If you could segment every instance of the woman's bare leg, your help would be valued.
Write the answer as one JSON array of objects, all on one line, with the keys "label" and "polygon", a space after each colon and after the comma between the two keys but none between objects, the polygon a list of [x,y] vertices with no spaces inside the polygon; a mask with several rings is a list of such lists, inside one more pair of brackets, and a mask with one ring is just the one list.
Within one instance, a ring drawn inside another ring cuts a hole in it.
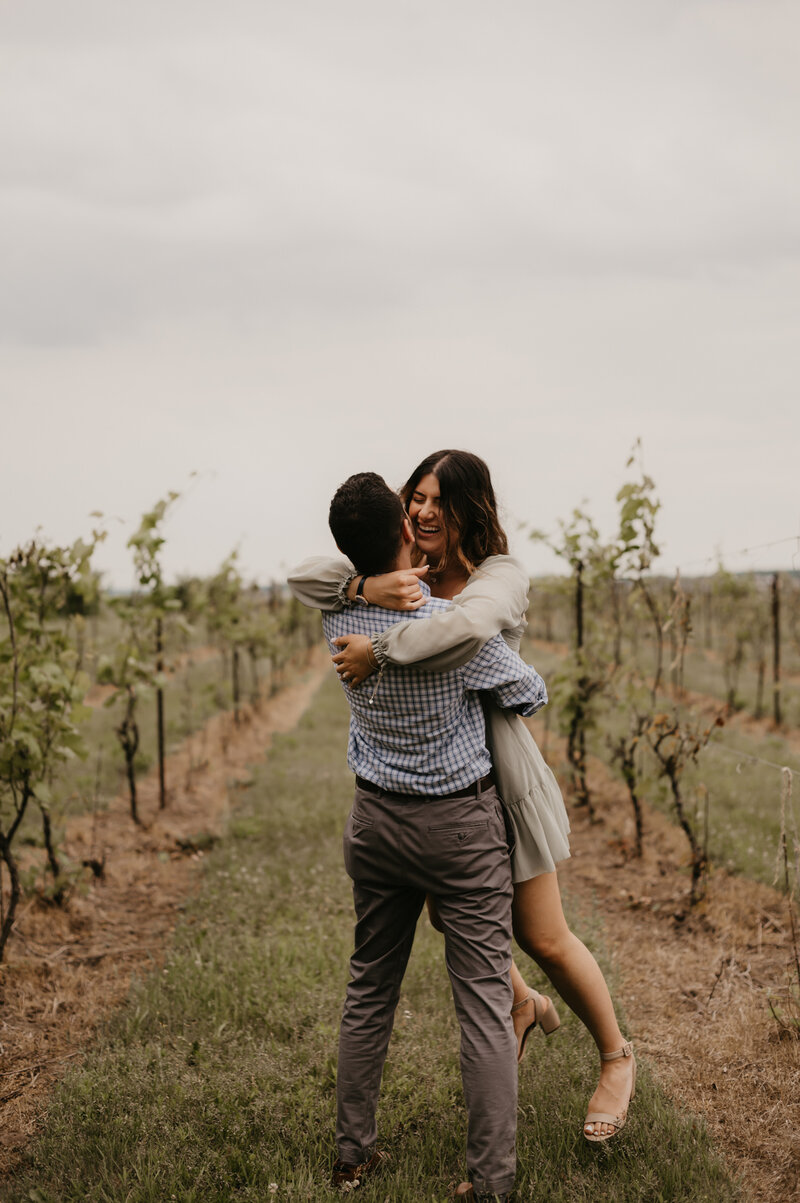
[{"label": "woman's bare leg", "polygon": [[553,1017],[548,1011],[552,1003],[548,996],[540,994],[528,986],[516,965],[512,959],[511,970],[511,979],[514,996],[512,1008],[512,1019],[518,1047],[518,1059],[522,1057],[527,1032],[538,1023],[545,1023],[547,1033],[559,1025],[557,1014],[553,1025]]},{"label": "woman's bare leg", "polygon": [[437,906],[433,897],[429,893],[426,897],[426,905],[430,922],[434,929],[443,934],[444,928],[440,918]]},{"label": "woman's bare leg", "polygon": [[530,989],[526,984],[519,970],[512,959],[511,970],[511,980],[513,991],[513,1004],[523,1003],[528,998],[531,993]]},{"label": "woman's bare leg", "polygon": [[[601,1054],[620,1050],[625,1041],[617,1023],[612,1001],[604,977],[592,954],[570,930],[563,913],[557,874],[552,872],[515,884],[512,908],[515,938],[522,949],[532,957],[547,975],[562,997],[591,1033]],[[628,1057],[609,1062],[601,1062],[600,1081],[587,1110],[622,1115],[628,1102],[632,1083],[632,1063]],[[586,1132],[604,1135],[615,1132],[614,1124],[598,1123],[587,1125]]]}]

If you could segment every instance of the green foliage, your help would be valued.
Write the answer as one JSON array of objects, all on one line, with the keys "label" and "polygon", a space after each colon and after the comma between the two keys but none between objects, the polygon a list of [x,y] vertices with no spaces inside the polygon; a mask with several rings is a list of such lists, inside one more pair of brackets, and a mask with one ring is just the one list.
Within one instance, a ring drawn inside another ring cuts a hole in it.
[{"label": "green foliage", "polygon": [[282,605],[273,592],[267,596],[254,584],[247,588],[237,567],[238,553],[234,550],[225,560],[218,571],[208,582],[206,618],[209,635],[230,656],[234,707],[236,714],[240,693],[239,667],[241,654],[245,653],[249,659],[251,678],[251,700],[257,705],[261,694],[260,662],[268,660],[274,689],[277,679],[276,675],[295,653],[311,646],[319,640],[318,616],[304,608],[294,597]]},{"label": "green foliage", "polygon": [[557,537],[546,536],[539,531],[531,531],[530,538],[535,541],[543,542],[575,570],[579,567],[587,574],[587,584],[593,584],[613,573],[616,548],[601,541],[600,534],[592,519],[584,509],[575,507],[568,522],[559,518],[557,524],[559,532]]},{"label": "green foliage", "polygon": [[108,707],[113,706],[119,694],[127,691],[131,687],[146,688],[155,684],[155,670],[152,658],[148,658],[142,643],[142,633],[138,620],[140,610],[127,599],[113,598],[109,603],[120,621],[121,638],[112,652],[100,654],[97,665],[97,680],[99,684],[114,686],[116,692],[108,697],[103,704]]},{"label": "green foliage", "polygon": [[190,634],[193,628],[205,614],[208,606],[208,584],[204,579],[196,577],[185,577],[180,579],[173,588],[172,595],[176,608],[176,614],[179,620],[179,626],[183,634]]},{"label": "green foliage", "polygon": [[[108,658],[101,666],[102,680],[117,687],[112,702],[122,696],[125,702],[125,713],[116,731],[126,760],[132,818],[138,822],[135,774],[140,735],[137,718],[137,686],[147,684],[155,687],[157,695],[157,717],[160,793],[160,806],[166,805],[163,694],[165,681],[163,656],[164,620],[167,614],[180,609],[180,603],[164,584],[160,553],[165,541],[160,529],[169,509],[180,495],[172,491],[143,516],[139,527],[126,544],[132,549],[135,569],[139,586],[148,591],[116,602],[116,609],[125,627],[127,636],[113,657]],[[144,647],[152,648],[156,658],[154,666],[146,661]]]},{"label": "green foliage", "polygon": [[111,599],[110,603],[121,622],[126,635],[112,656],[105,658],[99,670],[101,680],[115,685],[119,691],[127,691],[132,686],[151,685],[161,689],[164,682],[159,676],[160,666],[153,663],[154,655],[160,656],[161,631],[164,619],[170,615],[179,615],[182,607],[175,589],[165,585],[160,555],[165,539],[161,531],[161,526],[170,508],[181,495],[171,490],[165,498],[158,501],[152,510],[143,515],[138,529],[128,540],[127,546],[132,549],[137,582],[146,593],[136,593],[129,597]]},{"label": "green foliage", "polygon": [[159,553],[165,541],[160,529],[169,509],[180,496],[178,492],[170,491],[166,498],[159,500],[151,511],[145,513],[137,530],[128,541],[127,546],[133,550],[134,564],[139,585],[149,590],[152,603],[157,606],[162,605],[165,599],[162,569],[159,557]]},{"label": "green foliage", "polygon": [[138,699],[147,688],[158,687],[160,677],[155,664],[146,657],[145,640],[151,633],[148,616],[137,598],[114,598],[110,604],[119,621],[122,635],[112,653],[101,656],[98,662],[98,683],[114,686],[114,691],[103,704],[108,708],[113,707],[119,702],[124,703],[124,713],[115,731],[125,759],[128,781],[131,816],[135,822],[139,822],[137,807],[136,782],[137,756],[140,740],[137,713]]},{"label": "green foliage", "polygon": [[661,503],[653,497],[654,483],[649,476],[643,475],[641,480],[624,485],[615,496],[620,508],[619,542],[623,568],[638,574],[649,570],[653,562],[661,553],[654,540],[655,520]]},{"label": "green foliage", "polygon": [[[591,612],[586,605],[586,597],[613,583],[618,556],[618,546],[601,542],[598,530],[584,510],[575,509],[569,522],[559,521],[559,537],[547,541],[552,550],[569,563],[573,571],[574,593],[574,649],[565,669],[558,673],[551,684],[558,701],[559,721],[568,741],[567,753],[578,803],[587,805],[592,816],[594,812],[586,776],[586,735],[594,726],[596,708],[608,681],[608,652],[598,628],[587,618]],[[536,531],[532,537],[540,539],[541,535]]]},{"label": "green foliage", "polygon": [[70,547],[53,547],[38,539],[14,551],[7,560],[0,560],[0,606],[5,624],[0,628],[0,852],[11,880],[11,902],[0,931],[0,960],[3,953],[20,892],[20,882],[11,846],[30,802],[35,800],[41,813],[49,864],[56,879],[61,875],[50,819],[52,777],[61,763],[86,754],[78,724],[87,712],[81,703],[88,680],[79,672],[79,656],[63,613],[67,611],[67,600],[91,580],[91,556],[102,534],[96,531],[90,543],[79,540]]},{"label": "green foliage", "polygon": [[47,779],[52,764],[82,752],[83,746],[76,722],[84,715],[80,704],[87,681],[78,673],[78,658],[67,624],[58,619],[70,590],[86,575],[94,546],[79,542],[70,548],[51,547],[35,541],[14,552],[7,560],[0,560],[0,595],[6,626],[0,638],[0,805],[5,807],[27,787],[43,802],[49,801]]},{"label": "green foliage", "polygon": [[[642,843],[642,789],[658,804],[661,789],[686,835],[692,860],[692,898],[697,894],[710,850],[721,860],[763,879],[777,832],[769,803],[754,809],[753,800],[765,791],[748,789],[741,764],[733,776],[704,756],[701,774],[697,759],[710,738],[709,723],[685,711],[687,687],[724,699],[731,710],[747,703],[758,718],[764,711],[768,656],[774,633],[768,582],[751,574],[730,574],[721,565],[713,577],[687,582],[652,576],[652,566],[659,553],[655,527],[660,508],[653,481],[641,467],[641,445],[637,443],[627,465],[637,465],[637,476],[618,491],[619,523],[617,537],[605,546],[586,512],[576,509],[549,545],[573,567],[573,577],[567,582],[544,581],[542,591],[534,596],[533,620],[538,635],[560,639],[568,625],[572,633],[570,654],[548,677],[557,726],[568,736],[567,753],[577,802],[587,793],[583,769],[586,737],[593,739],[593,752],[606,753],[627,784],[635,814],[638,850]],[[784,716],[800,722],[799,659],[783,641],[784,678],[772,692],[780,697]],[[780,577],[781,619],[800,648],[800,587],[789,573]],[[754,754],[787,763],[788,749],[774,750],[761,743]],[[670,698],[665,698],[665,640],[669,641]],[[707,827],[711,793],[717,822],[701,836],[701,823]],[[705,649],[692,646],[693,631],[699,625]],[[704,815],[693,812],[692,797],[700,797]],[[706,789],[704,777],[713,781],[713,790]]]},{"label": "green foliage", "polygon": [[241,644],[243,633],[243,620],[242,597],[244,584],[237,567],[238,551],[234,549],[223,562],[216,574],[209,580],[207,590],[207,621],[209,633],[221,643],[230,645]]},{"label": "green foliage", "polygon": [[552,675],[548,689],[549,694],[556,705],[558,728],[566,736],[575,722],[579,722],[582,730],[587,733],[596,727],[598,710],[610,682],[610,675],[599,662],[593,663],[583,649],[572,653],[564,665]]},{"label": "green foliage", "polygon": [[[656,520],[660,507],[653,480],[641,468],[641,445],[638,440],[626,466],[637,465],[638,476],[618,490],[619,526],[616,539],[603,544],[596,527],[584,510],[576,509],[568,523],[560,523],[560,537],[549,544],[573,569],[576,638],[565,668],[556,673],[552,681],[559,726],[567,736],[567,753],[578,803],[587,803],[593,816],[586,776],[586,737],[596,730],[601,704],[610,700],[625,710],[628,722],[605,741],[626,782],[634,810],[637,854],[642,851],[642,809],[639,795],[640,749],[645,738],[661,774],[669,781],[677,818],[688,839],[692,857],[692,900],[706,864],[706,851],[697,838],[681,792],[681,777],[708,740],[709,731],[700,732],[692,720],[676,711],[672,718],[654,712],[661,682],[664,634],[669,635],[673,651],[671,669],[674,685],[682,684],[683,661],[691,628],[690,601],[677,576],[667,605],[648,574],[660,551],[655,540]],[[640,665],[623,663],[624,613],[637,619],[637,599],[646,612],[655,641],[655,670],[649,691]],[[585,597],[593,598],[594,606],[585,605]]]}]

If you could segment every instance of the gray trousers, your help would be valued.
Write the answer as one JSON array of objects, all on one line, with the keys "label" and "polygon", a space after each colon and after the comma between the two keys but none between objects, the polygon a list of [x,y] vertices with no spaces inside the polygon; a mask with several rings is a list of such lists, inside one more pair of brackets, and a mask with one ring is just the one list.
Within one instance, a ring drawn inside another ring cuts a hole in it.
[{"label": "gray trousers", "polygon": [[400,989],[426,892],[434,896],[444,930],[446,962],[461,1030],[461,1073],[468,1116],[467,1163],[469,1178],[477,1191],[506,1193],[514,1184],[517,1093],[516,1043],[510,1013],[511,873],[504,820],[494,786],[474,797],[448,800],[382,793],[377,795],[357,788],[344,836],[345,867],[352,880],[356,916],[355,943],[340,1032],[337,1084],[337,1150],[341,1161],[358,1165],[370,1155],[377,1139],[376,1113],[381,1077]]}]

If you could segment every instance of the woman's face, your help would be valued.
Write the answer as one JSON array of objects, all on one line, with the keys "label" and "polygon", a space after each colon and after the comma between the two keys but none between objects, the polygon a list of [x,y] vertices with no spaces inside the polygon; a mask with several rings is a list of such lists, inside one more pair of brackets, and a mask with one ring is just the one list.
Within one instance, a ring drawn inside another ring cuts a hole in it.
[{"label": "woman's face", "polygon": [[430,472],[419,481],[409,501],[408,512],[413,528],[417,546],[426,556],[429,563],[436,564],[444,558],[447,546],[447,534],[440,508],[440,486],[437,477]]}]

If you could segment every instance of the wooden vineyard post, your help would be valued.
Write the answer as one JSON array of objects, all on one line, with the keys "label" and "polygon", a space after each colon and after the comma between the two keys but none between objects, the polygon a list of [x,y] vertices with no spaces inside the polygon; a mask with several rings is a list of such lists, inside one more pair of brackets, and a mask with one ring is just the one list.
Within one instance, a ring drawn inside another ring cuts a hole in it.
[{"label": "wooden vineyard post", "polygon": [[156,647],[156,670],[158,682],[156,690],[157,718],[157,735],[159,778],[159,809],[166,809],[165,765],[164,712],[164,692],[160,680],[164,670],[163,649],[163,625],[161,615],[157,615],[155,623]]},{"label": "wooden vineyard post", "polygon": [[773,710],[775,723],[779,726],[781,722],[780,673],[780,610],[779,575],[776,571],[773,576],[771,585],[773,650]]},{"label": "wooden vineyard post", "polygon": [[582,649],[584,641],[583,636],[583,619],[584,615],[583,594],[583,575],[584,563],[579,559],[576,563],[575,606],[576,636],[576,646],[578,650]]},{"label": "wooden vineyard post", "polygon": [[239,664],[240,658],[238,645],[234,643],[232,651],[232,692],[234,723],[238,726],[241,720],[240,709],[240,681]]},{"label": "wooden vineyard post", "polygon": [[573,703],[573,711],[568,734],[568,758],[572,767],[576,788],[578,805],[587,805],[592,819],[594,815],[586,778],[586,748],[585,727],[586,715],[585,706],[587,679],[582,667],[583,663],[582,657],[584,642],[584,585],[583,580],[584,564],[582,559],[578,558],[574,561],[575,573],[575,612],[576,650],[578,663],[581,667],[581,674],[576,683],[576,692]]}]

